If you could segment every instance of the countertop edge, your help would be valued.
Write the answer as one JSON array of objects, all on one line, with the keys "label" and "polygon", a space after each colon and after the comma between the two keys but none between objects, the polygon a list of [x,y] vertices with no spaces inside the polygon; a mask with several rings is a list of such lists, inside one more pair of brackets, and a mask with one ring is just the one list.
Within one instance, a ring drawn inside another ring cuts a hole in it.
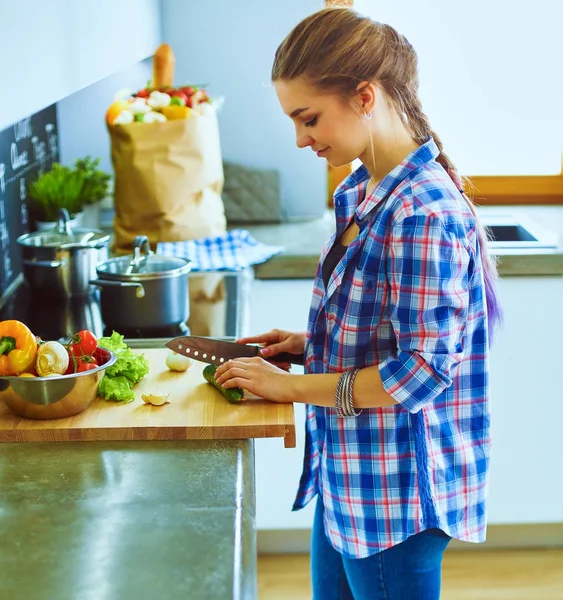
[{"label": "countertop edge", "polygon": [[127,427],[127,437],[123,435],[124,426],[92,428],[92,427],[69,429],[44,428],[38,429],[0,429],[0,443],[102,442],[207,441],[249,440],[273,438],[283,438],[285,447],[292,448],[296,446],[295,425],[283,424],[268,426],[272,435],[261,435],[260,426],[246,425],[236,425],[236,435],[233,435],[228,427],[211,428],[206,426],[150,427]]},{"label": "countertop edge", "polygon": [[[257,280],[280,279],[314,279],[321,251],[334,232],[335,218],[332,210],[326,210],[323,215],[316,218],[288,221],[276,224],[261,224],[249,223],[236,225],[248,230],[257,241],[267,245],[281,246],[285,248],[284,252],[273,257],[264,263],[254,265],[254,275]],[[560,234],[555,249],[515,249],[491,248],[491,254],[497,258],[497,264],[500,276],[563,276],[563,238]],[[511,206],[480,208],[480,215],[490,218],[498,213],[509,214],[519,221],[536,225],[556,236],[563,226],[563,207],[540,206],[527,207]]]},{"label": "countertop edge", "polygon": [[[497,268],[500,276],[563,276],[563,250],[559,252],[528,254],[492,254],[497,260]],[[254,266],[255,279],[260,280],[285,279],[314,279],[317,271],[319,256],[309,255],[281,254],[264,263]]]}]

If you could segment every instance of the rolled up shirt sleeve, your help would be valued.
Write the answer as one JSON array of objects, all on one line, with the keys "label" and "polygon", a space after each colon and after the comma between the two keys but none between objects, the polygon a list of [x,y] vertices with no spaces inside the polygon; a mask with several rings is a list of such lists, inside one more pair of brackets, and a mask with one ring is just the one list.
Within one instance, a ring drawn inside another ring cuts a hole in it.
[{"label": "rolled up shirt sleeve", "polygon": [[468,286],[472,268],[472,257],[465,247],[466,239],[447,228],[440,218],[429,215],[415,215],[402,220],[394,225],[390,235],[389,251],[386,264],[391,296],[390,319],[397,341],[397,351],[379,363],[379,370],[385,390],[409,412],[417,412],[452,384],[452,373],[463,357],[469,297]]}]

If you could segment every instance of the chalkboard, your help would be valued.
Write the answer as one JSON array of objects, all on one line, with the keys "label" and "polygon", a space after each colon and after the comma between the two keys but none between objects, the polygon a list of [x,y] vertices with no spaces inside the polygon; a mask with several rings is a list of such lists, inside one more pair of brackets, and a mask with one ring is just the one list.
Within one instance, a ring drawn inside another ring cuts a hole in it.
[{"label": "chalkboard", "polygon": [[59,149],[57,128],[56,105],[51,106],[27,118],[0,132],[0,297],[22,271],[21,251],[16,242],[18,236],[28,231],[28,214],[26,205],[27,189],[30,183],[42,172],[50,169],[53,163],[58,161]]}]

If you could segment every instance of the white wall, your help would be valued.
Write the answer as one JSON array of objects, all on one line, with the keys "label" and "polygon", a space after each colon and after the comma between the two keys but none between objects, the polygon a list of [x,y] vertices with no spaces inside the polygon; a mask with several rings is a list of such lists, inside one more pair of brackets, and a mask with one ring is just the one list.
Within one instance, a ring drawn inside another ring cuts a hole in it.
[{"label": "white wall", "polygon": [[282,204],[286,214],[295,217],[320,216],[326,205],[326,161],[318,159],[310,150],[296,148],[293,123],[282,112],[270,82],[270,70],[276,48],[294,25],[307,15],[321,8],[324,0],[248,0],[241,2],[226,0],[162,0],[163,40],[172,46],[176,57],[176,83],[208,84],[212,95],[225,96],[225,102],[220,115],[220,128],[223,156],[227,160],[250,166],[279,169],[281,174]]},{"label": "white wall", "polygon": [[29,115],[89,85],[138,62],[153,54],[161,39],[160,0],[37,0],[0,0],[0,105],[0,130]]},{"label": "white wall", "polygon": [[453,2],[449,0],[408,0],[394,1],[354,0],[354,8],[376,20],[392,25],[412,43],[418,55],[419,63],[420,94],[423,106],[448,155],[464,175],[536,175],[560,173],[563,120],[560,108],[563,103],[563,79],[561,75],[561,24],[563,20],[563,2],[559,0],[495,0],[473,0],[469,2]]},{"label": "white wall", "polygon": [[91,155],[101,159],[100,167],[113,174],[111,160],[110,140],[105,121],[105,112],[112,101],[116,92],[123,88],[139,89],[145,86],[147,81],[152,77],[152,57],[149,58],[74,93],[57,103],[57,111],[60,151],[60,159],[63,164],[72,164],[76,159]]}]

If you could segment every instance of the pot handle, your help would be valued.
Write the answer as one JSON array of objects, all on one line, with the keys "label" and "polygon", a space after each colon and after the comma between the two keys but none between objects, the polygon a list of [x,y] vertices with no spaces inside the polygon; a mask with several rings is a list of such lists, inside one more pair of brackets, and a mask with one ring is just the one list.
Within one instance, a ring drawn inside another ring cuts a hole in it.
[{"label": "pot handle", "polygon": [[133,246],[134,252],[138,247],[139,253],[143,248],[146,255],[148,255],[152,253],[148,236],[144,235],[139,235],[134,238]]},{"label": "pot handle", "polygon": [[34,266],[52,268],[60,268],[66,266],[66,261],[58,261],[40,260],[36,260],[24,259],[22,264],[29,266]]},{"label": "pot handle", "polygon": [[71,235],[72,231],[70,227],[70,216],[68,210],[64,208],[60,208],[57,222],[57,226],[58,233],[67,235]]},{"label": "pot handle", "polygon": [[135,294],[138,299],[145,297],[145,290],[143,285],[139,283],[131,282],[108,281],[108,280],[97,279],[95,280],[90,280],[89,283],[96,286],[102,287],[135,287],[136,289]]}]

